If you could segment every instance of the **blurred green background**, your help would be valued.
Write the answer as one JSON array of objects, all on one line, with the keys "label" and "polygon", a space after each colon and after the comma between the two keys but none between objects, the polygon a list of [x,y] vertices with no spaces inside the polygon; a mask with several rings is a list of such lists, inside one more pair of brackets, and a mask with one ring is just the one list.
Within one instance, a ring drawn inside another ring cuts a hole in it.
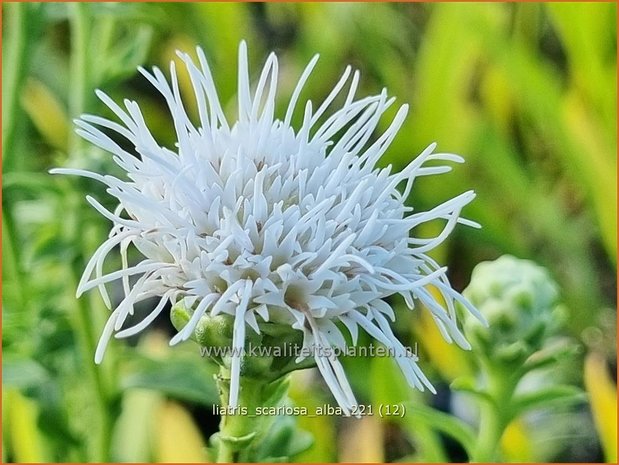
[{"label": "blurred green background", "polygon": [[[401,168],[431,142],[439,142],[438,150],[464,155],[466,162],[451,173],[419,182],[410,198],[414,207],[429,208],[464,190],[474,189],[479,196],[464,213],[484,226],[481,230],[460,227],[435,257],[449,266],[454,287],[463,290],[476,263],[508,253],[546,266],[560,286],[568,314],[565,335],[578,342],[581,352],[557,369],[564,378],[588,391],[589,404],[541,410],[510,425],[501,445],[507,461],[616,461],[616,338],[617,166],[616,5],[612,3],[495,4],[321,3],[239,4],[235,3],[19,4],[3,2],[2,238],[3,461],[202,461],[202,447],[218,425],[210,407],[217,401],[211,370],[190,343],[171,349],[166,345],[170,324],[162,318],[154,328],[127,344],[114,342],[101,368],[93,365],[94,348],[107,314],[95,292],[76,301],[75,288],[85,262],[106,235],[110,224],[89,207],[83,197],[89,192],[109,204],[102,187],[89,180],[49,176],[48,168],[70,166],[117,174],[109,155],[98,152],[74,134],[71,120],[84,112],[109,115],[92,91],[99,87],[116,99],[128,98],[138,100],[155,135],[162,143],[173,144],[173,129],[162,99],[134,69],[139,65],[167,67],[177,48],[191,53],[199,44],[207,54],[222,101],[233,116],[239,40],[247,39],[254,78],[271,49],[280,56],[280,110],[284,108],[301,71],[314,53],[322,55],[303,95],[316,101],[326,95],[348,63],[361,70],[361,94],[378,93],[383,87],[412,107],[406,123],[381,163]],[[300,427],[314,435],[314,445],[294,459],[301,461],[443,461],[468,459],[457,444],[421,416],[410,415],[396,421],[370,417],[357,421],[333,417],[297,418]],[[404,341],[419,341],[421,365],[440,389],[438,397],[412,393],[389,359],[346,360],[347,372],[362,404],[411,400],[470,418],[468,401],[449,389],[449,382],[470,370],[472,354],[444,345],[423,317],[402,311],[394,300],[399,315],[397,331]],[[300,405],[318,405],[331,400],[329,392],[308,371],[295,374],[291,397]],[[187,76],[181,74],[181,85],[188,88]]]}]

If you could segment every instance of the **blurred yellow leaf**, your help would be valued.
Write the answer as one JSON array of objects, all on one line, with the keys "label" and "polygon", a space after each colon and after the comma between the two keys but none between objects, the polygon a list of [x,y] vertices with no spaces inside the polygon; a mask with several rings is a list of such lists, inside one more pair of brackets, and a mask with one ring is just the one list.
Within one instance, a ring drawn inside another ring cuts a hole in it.
[{"label": "blurred yellow leaf", "polygon": [[184,407],[173,401],[168,401],[159,408],[156,419],[155,446],[155,461],[165,463],[203,463],[207,461],[206,446],[201,434],[192,418]]},{"label": "blurred yellow leaf", "polygon": [[[452,381],[461,376],[466,376],[471,374],[471,367],[466,351],[456,345],[446,342],[435,323],[429,311],[423,311],[419,318],[415,320],[415,334],[420,335],[419,340],[428,356],[431,360],[431,365],[438,370],[442,377],[448,381]],[[437,299],[441,298],[433,288],[432,292]]]},{"label": "blurred yellow leaf", "polygon": [[584,371],[585,379],[585,386],[590,397],[590,402],[594,420],[604,451],[607,463],[617,463],[617,393],[616,386],[611,379],[608,373],[606,363],[603,357],[596,353],[592,353],[586,357]]},{"label": "blurred yellow leaf", "polygon": [[378,417],[372,416],[366,416],[359,419],[351,419],[347,421],[346,428],[343,429],[341,436],[339,462],[373,463],[379,463],[384,462],[383,445],[383,427]]},{"label": "blurred yellow leaf", "polygon": [[45,457],[43,445],[37,428],[38,408],[37,404],[32,400],[24,396],[17,389],[11,389],[6,392],[6,401],[2,403],[8,410],[8,426],[10,437],[10,444],[12,452],[12,458],[14,462],[29,463],[43,463],[48,461]]},{"label": "blurred yellow leaf", "polygon": [[[335,417],[326,415],[310,416],[297,416],[298,428],[311,433],[314,439],[314,445],[294,458],[299,463],[332,462],[336,459],[336,443],[334,439],[336,436],[336,431],[334,423]],[[321,406],[324,402],[319,396],[315,384],[311,382],[312,370],[295,371],[291,375],[291,381],[289,395],[296,405],[300,407],[306,407],[310,413],[315,412],[317,407]]]},{"label": "blurred yellow leaf", "polygon": [[67,115],[62,105],[53,93],[41,82],[33,78],[29,78],[24,87],[21,101],[23,108],[30,118],[36,128],[48,143],[54,147],[61,150],[66,151],[67,147],[69,131],[69,124]]},{"label": "blurred yellow leaf", "polygon": [[514,109],[514,104],[509,82],[509,78],[504,69],[497,66],[489,67],[480,84],[480,93],[486,107],[489,116],[501,131],[504,136],[509,135],[511,128]]},{"label": "blurred yellow leaf", "polygon": [[[432,317],[431,312],[424,308],[413,321],[412,331],[416,336],[426,354],[429,358],[432,366],[439,371],[440,375],[447,381],[452,381],[461,376],[469,375],[473,372],[466,352],[455,344],[451,344],[445,341]],[[423,224],[419,229],[418,233],[420,237],[434,237],[441,233],[443,225],[437,222]],[[443,244],[431,251],[430,255],[440,263],[447,262],[447,244]],[[430,293],[440,304],[444,305],[444,301],[439,291],[433,287],[429,287]]]},{"label": "blurred yellow leaf", "polygon": [[[381,405],[397,405],[407,402],[416,405],[425,405],[427,399],[424,393],[410,387],[406,381],[400,369],[391,357],[374,357],[371,361],[371,368],[368,379],[368,383],[371,388],[371,402],[376,414]],[[394,416],[383,419],[383,424],[387,422],[398,425],[415,445],[415,461],[430,462],[443,462],[447,460],[442,448],[438,434],[430,425],[418,421],[409,415],[401,417]]]},{"label": "blurred yellow leaf", "polygon": [[616,139],[612,141],[604,131],[604,126],[596,115],[576,92],[571,92],[566,97],[564,101],[563,117],[569,133],[573,139],[579,158],[578,168],[591,193],[592,201],[600,226],[600,232],[610,258],[616,261],[617,245],[617,186]]},{"label": "blurred yellow leaf", "polygon": [[[437,369],[443,378],[448,381],[452,381],[459,377],[472,374],[472,367],[466,351],[455,344],[450,344],[444,339],[432,317],[431,312],[424,310],[414,321],[415,326],[413,330],[431,361],[433,367]],[[439,303],[443,304],[442,296],[436,288],[430,287],[430,291],[433,296]]]},{"label": "blurred yellow leaf", "polygon": [[530,438],[528,437],[526,427],[521,419],[517,419],[509,424],[505,430],[501,440],[502,451],[507,462],[532,462],[534,461]]},{"label": "blurred yellow leaf", "polygon": [[564,47],[570,70],[570,82],[586,100],[592,103],[603,116],[607,131],[614,132],[616,125],[616,40],[616,6],[611,2],[581,2],[567,3],[559,2],[552,4],[548,3],[544,5]]},{"label": "blurred yellow leaf", "polygon": [[156,416],[164,400],[163,396],[158,391],[143,389],[129,389],[123,394],[122,412],[117,421],[114,433],[113,446],[115,453],[115,460],[122,462],[147,462],[151,460],[151,453],[153,445],[153,434],[157,425]]}]

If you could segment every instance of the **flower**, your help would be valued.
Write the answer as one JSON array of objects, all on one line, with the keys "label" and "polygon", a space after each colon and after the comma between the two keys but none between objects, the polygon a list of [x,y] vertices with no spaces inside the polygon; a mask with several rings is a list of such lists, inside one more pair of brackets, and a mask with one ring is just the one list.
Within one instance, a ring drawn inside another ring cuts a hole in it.
[{"label": "flower", "polygon": [[[95,179],[108,186],[107,192],[120,202],[111,212],[89,195],[86,200],[113,224],[109,237],[96,251],[86,267],[78,289],[78,296],[96,286],[111,310],[106,284],[121,280],[125,297],[110,315],[95,354],[98,364],[111,336],[128,337],[146,328],[164,309],[167,303],[181,302],[194,312],[185,326],[170,340],[171,345],[189,338],[202,317],[228,314],[234,316],[229,406],[237,406],[244,342],[247,331],[260,332],[261,322],[277,322],[302,332],[304,347],[314,347],[317,366],[341,408],[348,413],[357,402],[338,359],[326,349],[346,345],[340,328],[347,328],[355,345],[360,327],[392,351],[409,384],[421,390],[433,387],[389,327],[395,313],[383,299],[400,293],[411,309],[417,300],[428,308],[446,340],[470,347],[457,325],[454,301],[459,301],[478,317],[478,311],[450,286],[445,270],[426,254],[446,239],[457,223],[477,225],[460,217],[461,209],[475,197],[470,190],[427,211],[415,212],[404,204],[417,177],[449,172],[450,166],[423,166],[428,161],[463,162],[457,154],[433,153],[433,143],[399,173],[375,166],[404,122],[408,107],[401,106],[388,129],[372,142],[381,115],[395,102],[384,90],[377,96],[355,98],[360,73],[348,67],[327,98],[315,110],[311,101],[305,102],[302,125],[297,131],[290,126],[301,92],[319,57],[315,56],[302,73],[282,120],[274,118],[279,64],[274,53],[268,56],[253,94],[250,85],[246,45],[242,41],[239,51],[238,90],[238,119],[232,125],[224,115],[205,56],[198,47],[199,68],[186,53],[177,53],[189,71],[199,113],[199,128],[192,123],[182,103],[174,62],[170,64],[171,85],[159,69],[140,71],[167,100],[178,140],[175,149],[160,146],[150,133],[137,102],[124,100],[124,109],[99,90],[97,94],[124,124],[87,114],[76,121],[79,135],[114,155],[114,160],[127,174],[126,180],[78,169],[55,169],[54,173],[75,174]],[[160,300],[151,313],[133,327],[123,327],[136,303],[155,296]],[[409,234],[416,226],[437,219],[445,220],[444,230],[435,237],[420,239]],[[102,270],[105,257],[119,246],[123,268],[104,275]],[[128,140],[139,156],[129,153],[99,128],[111,130]],[[126,251],[131,244],[145,257],[139,264],[129,266]],[[327,116],[327,111],[349,82],[343,106]],[[430,293],[430,285],[439,290],[446,304],[444,309]]]}]

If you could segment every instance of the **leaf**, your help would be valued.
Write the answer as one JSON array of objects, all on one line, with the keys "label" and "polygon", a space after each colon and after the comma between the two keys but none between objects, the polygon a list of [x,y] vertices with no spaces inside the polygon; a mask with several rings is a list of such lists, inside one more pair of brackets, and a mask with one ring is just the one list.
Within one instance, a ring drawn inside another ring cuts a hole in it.
[{"label": "leaf", "polygon": [[386,433],[388,434],[380,417],[376,416],[364,416],[358,419],[352,421],[343,430],[340,435],[339,444],[339,462],[368,463],[381,463],[385,461],[385,449],[384,445]]},{"label": "leaf", "polygon": [[45,84],[38,80],[30,77],[25,84],[22,95],[22,106],[36,128],[46,141],[52,146],[63,151],[67,150],[69,127],[70,123],[65,108],[59,99]]},{"label": "leaf", "polygon": [[48,462],[37,426],[37,420],[39,413],[39,408],[35,401],[24,396],[17,389],[9,389],[6,394],[6,406],[10,407],[8,413],[8,426],[11,448],[14,461],[19,462]]},{"label": "leaf", "polygon": [[466,450],[470,454],[475,444],[476,436],[472,428],[457,418],[428,406],[420,404],[416,404],[406,403],[406,415],[412,417],[414,422],[419,422],[429,427],[446,434],[457,440]]},{"label": "leaf", "polygon": [[501,438],[501,446],[504,460],[510,462],[534,462],[535,460],[533,453],[532,436],[534,433],[526,424],[522,419],[516,419],[508,424]]},{"label": "leaf", "polygon": [[[413,390],[409,387],[395,361],[385,357],[376,357],[371,360],[370,384],[372,404],[377,408],[381,405],[393,405],[408,402],[423,405],[424,399],[418,391]],[[412,422],[408,418],[393,417],[390,419],[399,423],[402,427],[418,445],[420,450],[420,460],[427,462],[443,462],[447,460],[438,436],[429,425]]]},{"label": "leaf", "polygon": [[112,446],[114,454],[113,460],[119,462],[147,462],[152,460],[151,449],[156,421],[156,413],[160,411],[165,399],[160,393],[151,390],[133,389],[123,394],[121,413],[115,424]]},{"label": "leaf", "polygon": [[257,454],[256,459],[262,462],[273,462],[288,461],[295,456],[309,449],[314,444],[314,439],[312,435],[306,431],[299,429],[297,425],[297,419],[293,416],[278,416],[260,444]]},{"label": "leaf", "polygon": [[[147,21],[155,23],[163,23],[165,19],[161,12],[151,4],[112,2],[103,2],[92,8],[89,13],[94,18],[100,20],[108,17],[133,23],[137,21]],[[62,3],[50,3],[43,4],[45,15],[45,19],[51,23],[63,21],[67,20],[70,16],[66,5]]]},{"label": "leaf", "polygon": [[[333,440],[336,434],[334,421],[334,417],[325,415],[312,416],[311,414],[306,416],[300,416],[296,418],[297,427],[310,433],[314,439],[314,446],[299,454],[295,459],[299,462],[303,463],[332,462],[336,461],[336,444]],[[324,398],[313,383],[308,383],[307,372],[301,371],[296,371],[291,374],[291,388],[289,394],[295,405],[302,408],[306,408],[310,412],[315,412],[318,406],[322,406],[324,402]]]},{"label": "leaf", "polygon": [[135,388],[153,389],[174,398],[193,402],[205,405],[212,405],[218,403],[218,395],[213,376],[215,371],[203,358],[189,359],[184,359],[180,357],[172,357],[164,361],[159,361],[143,358],[137,359],[132,369],[121,381],[121,385],[124,389]]},{"label": "leaf", "polygon": [[587,400],[586,394],[579,388],[575,386],[565,385],[558,385],[542,389],[532,393],[516,395],[512,401],[513,405],[514,418],[529,410],[537,408],[545,408],[556,407],[557,405],[579,403]]},{"label": "leaf", "polygon": [[463,392],[474,396],[480,400],[490,403],[494,402],[490,395],[485,391],[476,387],[475,381],[470,377],[463,376],[456,379],[450,385],[450,389]]},{"label": "leaf", "polygon": [[23,389],[33,387],[42,384],[48,377],[48,373],[43,367],[33,360],[29,359],[23,359],[9,358],[9,356],[5,356],[2,362],[2,378],[3,386],[12,387]]},{"label": "leaf", "polygon": [[520,377],[523,377],[526,373],[555,364],[566,358],[571,357],[577,354],[581,351],[581,347],[575,344],[571,340],[564,338],[556,341],[540,351],[534,353],[527,359],[519,371],[521,373]]},{"label": "leaf", "polygon": [[73,259],[79,253],[76,244],[68,238],[62,236],[61,232],[56,224],[48,224],[38,230],[32,245],[32,255],[38,260],[47,258],[57,261],[60,256],[68,261]]},{"label": "leaf", "polygon": [[[617,141],[608,138],[602,128],[592,122],[583,108],[582,96],[577,93],[564,95],[560,78],[552,67],[541,61],[527,48],[521,44],[515,44],[511,53],[500,57],[506,70],[511,75],[512,91],[522,110],[523,115],[531,120],[535,130],[544,140],[553,141],[551,146],[558,162],[562,164],[565,171],[587,195],[598,216],[597,220],[600,225],[608,246],[609,257],[613,259],[615,255],[616,243],[612,226],[616,203],[616,187],[613,177],[607,174],[616,172],[616,157],[613,148]],[[590,136],[600,134],[594,139]]]},{"label": "leaf", "polygon": [[101,72],[100,80],[103,85],[108,85],[113,82],[119,81],[136,74],[136,68],[145,63],[151,45],[153,34],[153,30],[151,26],[143,25],[136,28],[131,25],[132,36],[132,40],[128,41],[118,41],[115,47],[110,50],[106,51],[108,58]]},{"label": "leaf", "polygon": [[607,127],[611,132],[615,126],[611,122],[616,120],[616,63],[615,59],[616,29],[616,5],[609,3],[584,2],[571,4],[563,3],[544,5],[549,13],[549,17],[557,32],[567,56],[572,81],[586,96],[588,100],[604,112],[604,119],[613,126]]},{"label": "leaf", "polygon": [[591,408],[595,422],[604,450],[606,459],[609,463],[613,463],[617,462],[617,390],[616,385],[609,375],[606,364],[602,356],[598,354],[593,353],[587,356],[585,363],[585,385],[591,400]]},{"label": "leaf", "polygon": [[159,407],[155,427],[155,436],[154,447],[155,461],[160,462],[195,463],[202,463],[207,462],[205,442],[194,420],[185,408],[174,402],[167,402]]},{"label": "leaf", "polygon": [[17,191],[21,191],[25,194],[33,195],[37,196],[58,194],[60,190],[55,178],[47,173],[27,172],[11,172],[3,174],[3,178],[2,187],[3,191],[13,190]]}]

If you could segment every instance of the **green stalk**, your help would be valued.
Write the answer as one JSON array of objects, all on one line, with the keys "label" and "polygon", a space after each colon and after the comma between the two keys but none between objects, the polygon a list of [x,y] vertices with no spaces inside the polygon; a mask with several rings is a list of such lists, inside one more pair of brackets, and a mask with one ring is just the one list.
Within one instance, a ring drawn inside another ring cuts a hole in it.
[{"label": "green stalk", "polygon": [[[88,368],[93,385],[97,404],[100,427],[93,459],[98,462],[109,462],[110,458],[113,424],[113,400],[112,393],[104,377],[104,372],[92,362],[98,339],[96,322],[93,318],[93,310],[86,300],[76,299],[76,326],[80,337],[85,363]],[[92,40],[89,13],[90,5],[77,2],[69,5],[71,34],[71,88],[69,98],[69,111],[71,117],[77,117],[88,109],[92,87],[89,55],[89,46]],[[80,252],[74,261],[71,270],[74,289],[77,285],[84,266],[84,256],[88,254],[87,245],[83,237],[79,232],[82,227],[81,222],[80,205],[74,205],[72,209],[74,213],[73,239]],[[82,139],[72,130],[69,136],[69,156],[79,157],[83,149]]]},{"label": "green stalk", "polygon": [[[279,385],[275,384],[276,389],[273,390],[274,384],[265,380],[241,376],[240,382],[238,408],[231,414],[222,414],[221,417],[219,433],[217,433],[217,463],[227,463],[250,462],[254,461],[254,448],[269,428],[273,418],[267,415],[255,415],[257,408],[266,405],[277,405],[285,398],[286,390],[277,389]],[[220,397],[220,404],[223,409],[228,408],[230,389],[230,372],[228,368],[220,367],[217,381]],[[273,383],[287,383],[287,380],[283,379]]]},{"label": "green stalk", "polygon": [[504,428],[501,424],[501,419],[496,405],[492,403],[485,403],[481,405],[480,420],[480,426],[478,440],[475,452],[470,462],[495,462],[499,461],[498,456],[500,439],[501,439]]},{"label": "green stalk", "polygon": [[[71,58],[70,67],[72,79],[71,82],[71,92],[69,98],[69,113],[71,118],[79,117],[88,107],[89,98],[92,91],[90,83],[90,64],[88,58],[88,51],[91,40],[90,27],[91,27],[88,16],[90,5],[80,2],[76,2],[69,5],[71,14],[70,19],[71,32],[72,36],[71,43]],[[74,131],[71,131],[69,141],[69,154],[74,156],[79,154],[82,144],[82,138],[77,135]]]},{"label": "green stalk", "polygon": [[[19,98],[29,62],[29,51],[32,39],[35,35],[34,19],[31,13],[32,5],[17,3],[10,3],[5,6],[8,18],[5,59],[3,63],[4,76],[2,90],[2,154],[3,174],[14,170],[16,161],[15,150],[15,140],[17,119],[19,112]],[[6,195],[2,197],[2,228],[3,250],[2,259],[13,273],[13,282],[17,289],[17,298],[16,307],[25,314],[29,314],[28,306],[29,302],[27,290],[28,286],[26,273],[24,273],[20,247],[17,241],[18,235],[13,215],[13,206]]]},{"label": "green stalk", "polygon": [[[86,301],[82,299],[76,299],[77,310],[76,321],[76,325],[79,329],[79,338],[85,355],[84,362],[87,367],[94,386],[97,408],[99,412],[100,430],[100,435],[96,438],[95,451],[91,461],[102,462],[111,462],[111,443],[112,439],[113,423],[110,413],[112,409],[112,401],[111,394],[102,375],[102,371],[96,366],[92,360],[96,349],[97,337],[92,322],[91,310]],[[79,281],[82,265],[82,261],[78,259],[72,267],[72,286],[75,290]]]},{"label": "green stalk", "polygon": [[471,462],[496,462],[501,461],[500,442],[505,430],[512,418],[511,401],[517,382],[511,374],[486,364],[485,370],[488,376],[488,393],[493,402],[483,402],[480,407],[480,426],[477,444],[471,458]]},{"label": "green stalk", "polygon": [[[94,445],[90,458],[90,462],[111,462],[111,445],[112,439],[114,402],[112,389],[108,379],[106,383],[105,371],[95,364],[93,359],[98,341],[98,332],[99,326],[94,318],[93,307],[85,297],[73,298],[75,305],[72,314],[72,322],[78,337],[83,363],[92,386],[93,396],[97,411],[97,417],[99,429],[94,429],[92,434]],[[75,192],[67,191],[65,195],[67,199],[67,210],[73,213],[68,219],[66,225],[71,242],[75,244],[77,253],[69,268],[69,288],[73,290],[77,288],[82,273],[85,265],[83,252],[86,248],[85,239],[82,233],[81,200]]]},{"label": "green stalk", "polygon": [[14,153],[15,131],[20,93],[27,67],[29,40],[30,35],[27,30],[28,20],[28,9],[30,5],[18,3],[9,3],[5,7],[8,11],[8,36],[6,40],[5,66],[3,66],[4,78],[3,82],[2,135],[3,171],[7,172],[12,170],[16,159]]},{"label": "green stalk", "polygon": [[16,245],[16,234],[11,207],[3,196],[2,234],[2,244],[3,242],[2,255],[4,269],[12,271],[12,283],[16,290],[17,300],[15,304],[16,309],[26,315],[30,314],[28,308],[29,301],[25,282],[26,278],[22,270],[21,259],[18,248]]},{"label": "green stalk", "polygon": [[[5,66],[3,66],[4,74],[2,108],[2,154],[3,172],[10,172],[15,159],[14,152],[16,114],[18,110],[19,95],[26,67],[25,59],[27,46],[26,22],[27,14],[24,10],[29,6],[18,3],[12,3],[5,6],[8,13],[8,36],[6,40]],[[4,195],[2,205],[3,212],[2,225],[4,247],[3,252],[3,262],[6,260],[14,274],[14,283],[17,288],[18,301],[16,305],[26,312],[25,306],[27,301],[19,251],[15,241],[16,233],[13,221],[11,206]]]}]

